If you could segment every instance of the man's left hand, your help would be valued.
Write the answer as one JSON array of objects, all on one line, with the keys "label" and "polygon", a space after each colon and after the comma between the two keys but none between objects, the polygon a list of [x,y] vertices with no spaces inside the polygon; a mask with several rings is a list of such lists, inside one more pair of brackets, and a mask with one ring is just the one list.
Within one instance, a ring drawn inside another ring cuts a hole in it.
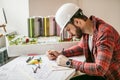
[{"label": "man's left hand", "polygon": [[66,67],[70,67],[71,63],[69,63],[69,59],[65,56],[64,55],[60,55],[58,56],[56,61],[58,65]]}]

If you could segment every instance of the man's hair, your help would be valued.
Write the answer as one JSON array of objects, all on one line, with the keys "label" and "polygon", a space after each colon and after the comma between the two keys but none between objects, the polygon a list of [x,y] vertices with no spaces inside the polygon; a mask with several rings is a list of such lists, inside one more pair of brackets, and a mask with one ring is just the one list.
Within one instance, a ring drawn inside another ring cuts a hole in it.
[{"label": "man's hair", "polygon": [[81,9],[79,9],[73,16],[70,20],[69,22],[73,23],[74,18],[79,18],[85,21],[89,18],[88,17],[84,15]]}]

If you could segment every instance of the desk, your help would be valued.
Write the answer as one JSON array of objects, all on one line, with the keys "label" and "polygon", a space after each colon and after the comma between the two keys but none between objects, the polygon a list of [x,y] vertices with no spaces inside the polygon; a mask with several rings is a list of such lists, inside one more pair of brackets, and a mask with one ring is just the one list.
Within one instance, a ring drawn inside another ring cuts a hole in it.
[{"label": "desk", "polygon": [[[73,69],[65,67],[57,66],[56,62],[54,61],[49,60],[46,55],[37,55],[39,56],[35,56],[34,58],[38,58],[41,57],[42,61],[41,65],[40,63],[41,68],[37,70],[37,73],[33,73],[32,66],[33,68],[37,66],[33,65],[28,65],[26,62],[26,61],[28,58],[28,56],[22,56],[18,57],[15,59],[4,65],[0,67],[0,80],[69,80],[75,73],[75,69]],[[57,68],[61,69],[62,70],[57,70]],[[78,58],[82,60],[84,59],[82,58]],[[76,59],[78,59],[77,57]]]}]

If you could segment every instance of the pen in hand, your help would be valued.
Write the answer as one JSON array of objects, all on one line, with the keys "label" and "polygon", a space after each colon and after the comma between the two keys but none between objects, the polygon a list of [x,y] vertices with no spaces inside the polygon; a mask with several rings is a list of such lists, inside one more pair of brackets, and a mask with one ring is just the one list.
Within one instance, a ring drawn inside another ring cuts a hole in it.
[{"label": "pen in hand", "polygon": [[52,57],[56,57],[55,52],[56,51],[48,50],[48,52]]},{"label": "pen in hand", "polygon": [[64,47],[62,50],[62,54],[64,54]]},{"label": "pen in hand", "polygon": [[64,51],[64,47],[62,51],[63,53]]},{"label": "pen in hand", "polygon": [[48,50],[47,55],[48,53],[48,58],[51,60],[55,60],[60,54],[64,53],[64,47],[61,52],[60,52],[53,50]]}]

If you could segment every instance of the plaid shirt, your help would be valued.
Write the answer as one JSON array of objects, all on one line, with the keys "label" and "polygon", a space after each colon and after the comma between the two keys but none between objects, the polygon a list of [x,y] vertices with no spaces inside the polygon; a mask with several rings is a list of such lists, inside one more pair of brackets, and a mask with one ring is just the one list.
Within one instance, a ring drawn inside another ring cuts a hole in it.
[{"label": "plaid shirt", "polygon": [[94,29],[92,45],[92,51],[90,52],[88,44],[88,40],[89,36],[88,34],[83,34],[83,36],[81,40],[78,45],[77,45],[65,50],[63,53],[67,57],[80,55],[84,54],[86,59],[86,61],[84,62],[73,60],[72,61],[72,66],[78,70],[85,73],[89,75],[99,76],[103,76],[107,79],[105,80],[120,80],[120,37],[117,31],[110,25],[106,23],[100,19],[95,17],[96,16],[92,16],[89,18],[93,21],[94,25]]}]

